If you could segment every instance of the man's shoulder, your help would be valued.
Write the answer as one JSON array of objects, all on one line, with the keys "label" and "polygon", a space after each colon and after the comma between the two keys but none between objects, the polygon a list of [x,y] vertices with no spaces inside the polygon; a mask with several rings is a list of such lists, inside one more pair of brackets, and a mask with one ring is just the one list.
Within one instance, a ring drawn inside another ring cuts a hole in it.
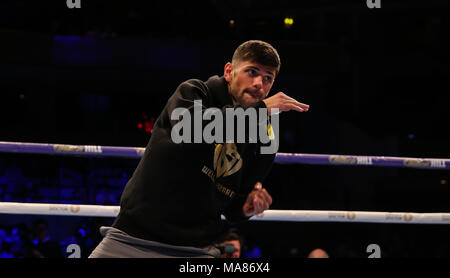
[{"label": "man's shoulder", "polygon": [[208,88],[205,82],[199,79],[188,79],[180,84],[179,87],[182,89],[198,89],[204,91],[208,90]]},{"label": "man's shoulder", "polygon": [[206,86],[222,85],[225,83],[225,79],[223,76],[213,75],[214,76],[210,76],[206,81],[203,81],[199,79],[191,79],[187,80],[184,82],[182,83],[195,84],[200,84]]},{"label": "man's shoulder", "polygon": [[211,91],[214,91],[219,88],[223,88],[225,86],[224,83],[224,78],[216,75],[211,77],[206,81],[203,81],[199,79],[189,79],[183,82],[179,85],[178,89],[182,91],[190,91],[194,90],[202,92],[205,95],[209,95]]}]

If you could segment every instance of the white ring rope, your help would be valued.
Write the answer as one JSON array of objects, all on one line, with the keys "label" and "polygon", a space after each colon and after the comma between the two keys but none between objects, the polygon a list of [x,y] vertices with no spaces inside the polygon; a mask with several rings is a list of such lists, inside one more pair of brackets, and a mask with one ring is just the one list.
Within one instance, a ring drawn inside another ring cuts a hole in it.
[{"label": "white ring rope", "polygon": [[77,216],[87,216],[110,217],[115,217],[119,214],[120,206],[87,205],[69,204],[34,203],[5,202],[0,202],[0,214],[20,214],[43,215]]},{"label": "white ring rope", "polygon": [[[450,213],[424,213],[402,212],[384,212],[362,211],[337,211],[315,210],[268,210],[261,214],[250,218],[250,220],[257,221],[275,221],[298,222],[354,222],[377,223],[392,223],[415,224],[450,224]],[[120,207],[116,206],[89,205],[67,204],[32,203],[0,202],[0,214],[21,214],[44,215],[73,216],[117,217]]]}]

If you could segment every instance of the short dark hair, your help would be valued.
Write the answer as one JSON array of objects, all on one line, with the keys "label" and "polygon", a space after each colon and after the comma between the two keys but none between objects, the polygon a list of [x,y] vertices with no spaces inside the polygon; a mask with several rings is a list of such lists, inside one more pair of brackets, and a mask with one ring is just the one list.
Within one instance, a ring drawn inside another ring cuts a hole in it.
[{"label": "short dark hair", "polygon": [[244,244],[243,239],[240,235],[235,232],[231,231],[230,231],[221,236],[220,242],[231,241],[238,240],[240,244],[242,250],[243,244]]},{"label": "short dark hair", "polygon": [[240,239],[240,238],[238,234],[233,232],[229,232],[227,233],[222,237],[222,241],[241,240]]},{"label": "short dark hair", "polygon": [[258,40],[250,40],[245,42],[238,46],[233,55],[232,60],[232,64],[238,64],[239,62],[246,61],[254,62],[266,66],[271,67],[276,69],[276,75],[279,72],[281,63],[279,55],[277,51],[273,46],[266,42]]}]

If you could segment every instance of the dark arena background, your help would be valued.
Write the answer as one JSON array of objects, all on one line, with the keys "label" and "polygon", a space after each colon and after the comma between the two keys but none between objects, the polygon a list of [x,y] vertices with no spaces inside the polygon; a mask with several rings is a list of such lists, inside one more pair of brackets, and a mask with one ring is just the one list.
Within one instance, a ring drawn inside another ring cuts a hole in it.
[{"label": "dark arena background", "polygon": [[[181,82],[193,78],[204,80],[213,75],[222,75],[224,66],[240,43],[250,39],[265,40],[278,49],[282,65],[271,94],[281,91],[310,106],[308,113],[287,112],[280,114],[280,152],[293,153],[450,159],[449,106],[450,61],[449,56],[449,1],[407,1],[381,0],[381,8],[369,8],[366,0],[269,1],[265,0],[153,1],[106,1],[80,0],[81,8],[68,9],[66,1],[39,1],[7,0],[0,3],[0,141],[105,146],[145,147],[151,135],[153,124],[170,96]],[[450,177],[448,169],[292,164],[276,163],[264,184],[274,200],[270,210],[320,210],[441,213],[450,213]],[[234,227],[244,240],[242,256],[246,258],[306,258],[311,250],[321,247],[332,258],[368,258],[371,254],[366,248],[371,244],[378,244],[382,258],[450,258],[450,224],[367,223],[250,221]],[[0,202],[111,205],[117,206],[123,189],[140,159],[86,157],[0,152]],[[101,239],[98,227],[112,224],[112,217],[93,217],[10,214],[0,212],[0,257],[70,257],[67,246],[74,243],[81,247],[81,257],[86,258]],[[39,254],[32,253],[40,243],[36,236],[46,228],[47,243]]]}]

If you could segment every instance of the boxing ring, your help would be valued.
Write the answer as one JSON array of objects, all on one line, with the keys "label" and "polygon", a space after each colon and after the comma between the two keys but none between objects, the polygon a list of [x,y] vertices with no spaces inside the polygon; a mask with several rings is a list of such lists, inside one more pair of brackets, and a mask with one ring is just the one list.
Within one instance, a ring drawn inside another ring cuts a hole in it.
[{"label": "boxing ring", "polygon": [[[380,223],[425,224],[450,224],[450,213],[443,212],[431,213],[397,212],[316,210],[268,210],[261,214],[251,217],[249,221],[276,221],[299,222],[347,222]],[[317,154],[276,153],[275,163],[288,164],[303,164],[353,166],[394,167],[436,170],[450,170],[450,159],[396,157],[374,156],[360,156]],[[83,157],[112,157],[140,159],[143,155],[146,148],[130,147],[99,146],[31,143],[7,142],[0,142],[0,152],[74,156]],[[120,206],[39,203],[0,202],[0,214],[18,214],[41,215],[112,217],[116,217],[120,211]]]}]

